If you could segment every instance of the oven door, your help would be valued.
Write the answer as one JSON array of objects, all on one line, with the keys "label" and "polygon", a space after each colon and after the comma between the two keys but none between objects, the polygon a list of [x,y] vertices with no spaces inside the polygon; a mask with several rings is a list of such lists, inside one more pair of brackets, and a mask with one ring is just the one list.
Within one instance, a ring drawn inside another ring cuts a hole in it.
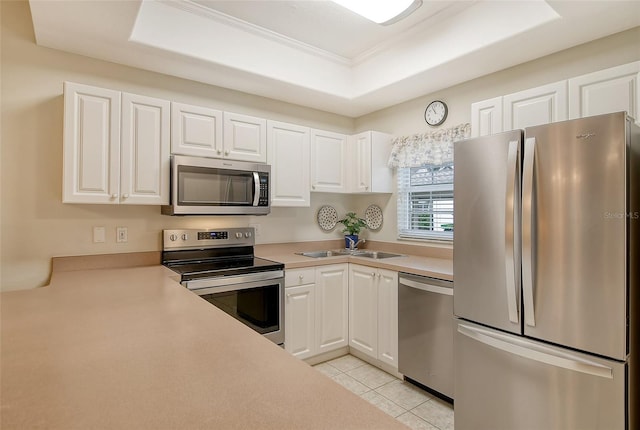
[{"label": "oven door", "polygon": [[182,282],[188,289],[275,343],[280,345],[284,344],[284,292],[283,271],[278,270],[245,275],[203,279]]}]

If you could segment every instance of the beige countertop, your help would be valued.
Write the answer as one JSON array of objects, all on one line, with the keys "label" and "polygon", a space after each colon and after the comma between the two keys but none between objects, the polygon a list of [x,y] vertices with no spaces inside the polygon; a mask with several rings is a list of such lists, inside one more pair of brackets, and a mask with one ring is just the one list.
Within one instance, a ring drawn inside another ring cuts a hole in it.
[{"label": "beige countertop", "polygon": [[[162,266],[54,272],[50,287],[1,294],[1,423],[3,429],[85,429],[89,428],[124,429],[402,429],[403,425],[309,366],[177,284],[175,274]],[[289,259],[285,264],[297,264]]]},{"label": "beige countertop", "polygon": [[405,246],[396,246],[392,248],[383,243],[368,243],[367,250],[385,251],[404,254],[404,256],[381,259],[375,259],[353,256],[337,256],[314,258],[296,254],[297,252],[317,250],[333,250],[339,247],[332,242],[318,242],[309,244],[305,243],[299,243],[268,245],[258,245],[255,250],[256,256],[283,263],[286,269],[291,269],[349,262],[374,267],[449,280],[453,280],[453,259],[445,252],[434,252],[429,255],[416,255],[411,253],[424,248]]}]

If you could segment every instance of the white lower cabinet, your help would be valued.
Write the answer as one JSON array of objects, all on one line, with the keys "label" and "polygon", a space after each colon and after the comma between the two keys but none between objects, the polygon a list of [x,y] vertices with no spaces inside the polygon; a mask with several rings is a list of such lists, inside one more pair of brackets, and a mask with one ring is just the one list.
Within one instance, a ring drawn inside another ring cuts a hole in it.
[{"label": "white lower cabinet", "polygon": [[379,360],[397,368],[398,333],[397,289],[398,277],[397,272],[354,264],[350,264],[349,274],[349,346],[375,359]]},{"label": "white lower cabinet", "polygon": [[343,347],[348,344],[348,263],[311,268],[286,270],[285,279],[285,349],[292,354],[302,359]]}]

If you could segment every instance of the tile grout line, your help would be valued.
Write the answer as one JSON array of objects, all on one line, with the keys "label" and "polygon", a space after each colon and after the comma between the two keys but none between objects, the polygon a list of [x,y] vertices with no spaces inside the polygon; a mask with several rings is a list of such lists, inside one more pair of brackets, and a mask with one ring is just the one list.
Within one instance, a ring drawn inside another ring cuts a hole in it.
[{"label": "tile grout line", "polygon": [[342,374],[350,377],[368,389],[369,390],[358,395],[361,399],[366,394],[372,392],[379,395],[399,408],[403,411],[397,416],[392,418],[397,419],[404,414],[409,413],[419,420],[428,424],[439,430],[442,430],[430,421],[426,420],[411,411],[426,403],[434,399],[431,397],[410,409],[405,408],[383,394],[376,391],[378,389],[397,380],[402,381],[401,379],[394,377],[394,379],[375,388],[371,388],[357,379],[347,373],[348,372],[368,365],[376,369],[376,367],[364,362],[346,371],[340,369],[328,362],[324,362],[338,372],[335,376]]}]

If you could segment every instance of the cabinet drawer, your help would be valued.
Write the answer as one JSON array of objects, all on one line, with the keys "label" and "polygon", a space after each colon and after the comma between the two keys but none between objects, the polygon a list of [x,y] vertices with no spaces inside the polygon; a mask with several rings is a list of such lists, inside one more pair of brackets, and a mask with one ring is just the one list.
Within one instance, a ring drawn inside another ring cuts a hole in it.
[{"label": "cabinet drawer", "polygon": [[315,283],[315,268],[306,268],[302,269],[289,269],[285,270],[285,287],[303,285],[308,284]]}]

